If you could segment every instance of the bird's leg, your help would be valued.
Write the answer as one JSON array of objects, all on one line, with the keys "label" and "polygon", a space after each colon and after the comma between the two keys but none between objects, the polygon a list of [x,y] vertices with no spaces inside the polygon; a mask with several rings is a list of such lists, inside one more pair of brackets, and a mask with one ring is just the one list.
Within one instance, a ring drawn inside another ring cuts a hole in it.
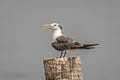
[{"label": "bird's leg", "polygon": [[61,51],[61,53],[60,57],[62,57],[63,53],[63,51]]},{"label": "bird's leg", "polygon": [[65,52],[63,57],[65,57],[66,54],[66,50]]}]

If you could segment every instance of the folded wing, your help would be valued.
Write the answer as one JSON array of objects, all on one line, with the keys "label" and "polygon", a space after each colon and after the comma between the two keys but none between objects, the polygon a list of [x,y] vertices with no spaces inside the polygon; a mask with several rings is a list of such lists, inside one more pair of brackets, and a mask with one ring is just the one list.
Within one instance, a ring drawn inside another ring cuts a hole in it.
[{"label": "folded wing", "polygon": [[94,47],[93,46],[99,45],[97,44],[82,44],[78,42],[73,41],[73,39],[68,37],[62,36],[61,36],[57,38],[55,42],[52,43],[53,48],[54,48],[59,51],[61,51],[73,49],[93,49]]}]

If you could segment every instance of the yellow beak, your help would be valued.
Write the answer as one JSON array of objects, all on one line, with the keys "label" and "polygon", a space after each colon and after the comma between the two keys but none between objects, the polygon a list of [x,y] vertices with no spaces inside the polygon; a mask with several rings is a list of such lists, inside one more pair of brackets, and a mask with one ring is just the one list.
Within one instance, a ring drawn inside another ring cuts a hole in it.
[{"label": "yellow beak", "polygon": [[45,24],[44,26],[43,24],[43,29],[54,29],[53,25],[52,27],[51,24]]}]

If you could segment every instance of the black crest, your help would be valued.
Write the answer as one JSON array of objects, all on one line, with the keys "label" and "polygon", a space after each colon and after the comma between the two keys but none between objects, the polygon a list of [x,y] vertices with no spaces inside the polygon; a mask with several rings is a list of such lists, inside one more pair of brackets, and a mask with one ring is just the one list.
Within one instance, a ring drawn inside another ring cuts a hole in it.
[{"label": "black crest", "polygon": [[60,24],[59,26],[62,31],[62,26]]}]

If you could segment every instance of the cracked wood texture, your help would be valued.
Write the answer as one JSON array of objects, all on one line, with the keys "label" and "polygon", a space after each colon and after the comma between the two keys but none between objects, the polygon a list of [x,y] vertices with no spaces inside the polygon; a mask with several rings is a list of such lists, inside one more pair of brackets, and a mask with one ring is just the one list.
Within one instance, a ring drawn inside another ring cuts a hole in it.
[{"label": "cracked wood texture", "polygon": [[46,59],[43,61],[44,65],[45,73],[46,80],[83,80],[82,71],[81,61],[79,56],[75,56],[77,57],[66,57],[58,58],[50,59]]}]

